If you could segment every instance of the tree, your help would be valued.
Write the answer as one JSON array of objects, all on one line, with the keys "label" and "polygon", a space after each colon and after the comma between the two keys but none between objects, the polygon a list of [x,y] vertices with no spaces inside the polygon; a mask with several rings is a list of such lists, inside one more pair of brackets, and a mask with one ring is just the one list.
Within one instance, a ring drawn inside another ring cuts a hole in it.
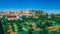
[{"label": "tree", "polygon": [[4,34],[3,28],[2,25],[1,18],[0,20],[0,34]]},{"label": "tree", "polygon": [[47,28],[43,28],[42,30],[44,34],[49,34],[49,33]]},{"label": "tree", "polygon": [[2,18],[4,20],[6,16],[7,15],[3,15]]}]

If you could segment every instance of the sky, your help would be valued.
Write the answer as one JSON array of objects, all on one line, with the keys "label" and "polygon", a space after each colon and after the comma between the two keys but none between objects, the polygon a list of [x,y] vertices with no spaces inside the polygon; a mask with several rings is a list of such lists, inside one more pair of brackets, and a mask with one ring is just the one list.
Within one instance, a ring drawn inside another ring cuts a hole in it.
[{"label": "sky", "polygon": [[11,9],[19,10],[17,9],[22,10],[27,10],[25,9],[33,10],[31,9],[38,10],[42,10],[49,13],[60,13],[60,0],[0,0],[0,10],[13,10]]}]

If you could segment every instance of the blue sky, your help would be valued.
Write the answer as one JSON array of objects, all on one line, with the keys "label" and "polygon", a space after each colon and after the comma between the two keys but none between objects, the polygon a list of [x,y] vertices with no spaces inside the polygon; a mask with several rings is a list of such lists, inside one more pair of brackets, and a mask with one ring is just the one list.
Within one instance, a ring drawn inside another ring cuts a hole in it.
[{"label": "blue sky", "polygon": [[36,9],[34,10],[38,9],[36,10],[42,10],[49,13],[60,13],[60,0],[0,0],[0,10],[13,9],[25,10],[26,9]]}]

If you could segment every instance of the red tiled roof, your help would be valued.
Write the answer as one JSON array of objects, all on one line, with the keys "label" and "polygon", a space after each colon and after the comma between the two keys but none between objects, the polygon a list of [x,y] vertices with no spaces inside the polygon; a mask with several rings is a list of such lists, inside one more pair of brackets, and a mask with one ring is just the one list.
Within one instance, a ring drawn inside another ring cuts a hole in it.
[{"label": "red tiled roof", "polygon": [[11,16],[13,15],[8,15],[7,18],[16,18],[16,16],[15,15]]}]

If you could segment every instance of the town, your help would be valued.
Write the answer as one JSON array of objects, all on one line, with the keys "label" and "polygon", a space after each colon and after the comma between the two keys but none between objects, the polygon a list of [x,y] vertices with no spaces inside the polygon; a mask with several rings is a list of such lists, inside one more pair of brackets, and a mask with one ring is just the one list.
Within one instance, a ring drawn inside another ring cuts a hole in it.
[{"label": "town", "polygon": [[3,29],[4,33],[7,34],[59,34],[60,32],[60,14],[53,14],[55,13],[49,14],[41,10],[25,10],[23,11],[4,11],[4,12],[2,11],[0,12],[0,16]]}]

